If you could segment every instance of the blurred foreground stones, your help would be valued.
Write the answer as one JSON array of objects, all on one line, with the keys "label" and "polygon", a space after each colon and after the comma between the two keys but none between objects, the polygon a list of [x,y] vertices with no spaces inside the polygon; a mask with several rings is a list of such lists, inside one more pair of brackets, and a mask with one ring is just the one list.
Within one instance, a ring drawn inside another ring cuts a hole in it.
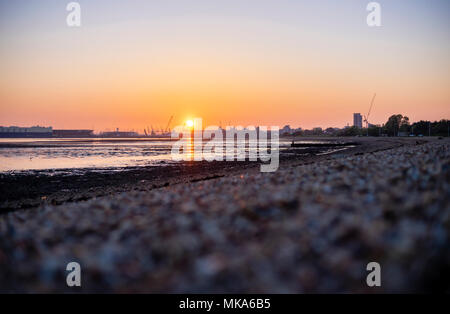
[{"label": "blurred foreground stones", "polygon": [[[249,174],[243,171],[241,175],[167,187],[147,192],[130,192],[78,203],[8,213],[0,216],[0,292],[123,292],[218,293],[401,292],[450,291],[450,141],[437,140],[427,144],[405,147],[348,157],[330,156],[330,160],[288,168],[269,174]],[[66,264],[73,261],[81,264],[82,288],[66,287]],[[371,288],[366,285],[366,265],[373,260],[381,265],[381,287]]]}]

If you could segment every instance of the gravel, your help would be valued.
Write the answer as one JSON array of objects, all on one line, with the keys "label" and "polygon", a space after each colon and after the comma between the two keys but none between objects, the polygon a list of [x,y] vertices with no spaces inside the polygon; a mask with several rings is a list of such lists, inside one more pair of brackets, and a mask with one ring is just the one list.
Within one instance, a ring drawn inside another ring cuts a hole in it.
[{"label": "gravel", "polygon": [[[38,209],[11,212],[0,216],[0,292],[125,292],[192,293],[276,293],[421,292],[450,291],[450,140],[436,140],[422,145],[408,146],[354,156],[332,156],[327,160],[305,165],[282,167],[275,173],[258,173],[244,171],[237,175],[192,183],[179,184],[144,192],[128,192],[60,206],[45,205]],[[66,264],[73,261],[81,264],[82,285],[79,289],[66,286]],[[381,287],[368,287],[366,283],[366,265],[373,260],[381,265]]]}]

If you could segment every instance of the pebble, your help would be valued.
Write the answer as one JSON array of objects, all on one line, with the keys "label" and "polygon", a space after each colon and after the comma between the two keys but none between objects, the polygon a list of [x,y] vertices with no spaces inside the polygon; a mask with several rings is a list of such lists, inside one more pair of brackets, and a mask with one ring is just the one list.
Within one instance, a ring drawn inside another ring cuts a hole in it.
[{"label": "pebble", "polygon": [[335,157],[310,164],[280,169],[275,173],[244,173],[234,176],[176,185],[144,192],[134,191],[87,201],[56,206],[44,203],[40,209],[12,212],[0,216],[0,292],[62,292],[71,290],[65,286],[66,264],[71,261],[79,262],[82,269],[82,291],[86,292],[269,293],[336,292],[374,292],[365,284],[366,264],[375,260],[382,265],[382,285],[376,292],[423,292],[450,285],[439,273],[450,269],[450,141],[444,140],[415,146],[406,146],[357,156]]}]

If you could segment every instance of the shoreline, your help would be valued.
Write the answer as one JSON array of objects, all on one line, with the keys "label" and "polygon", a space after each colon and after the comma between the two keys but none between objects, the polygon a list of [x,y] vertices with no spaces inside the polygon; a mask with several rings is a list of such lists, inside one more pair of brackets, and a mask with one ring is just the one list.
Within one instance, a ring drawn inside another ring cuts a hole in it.
[{"label": "shoreline", "polygon": [[[205,162],[192,162],[166,163],[154,166],[114,168],[90,168],[60,169],[52,171],[44,170],[21,171],[0,174],[0,215],[11,211],[37,208],[44,205],[58,205],[88,200],[94,198],[111,195],[128,191],[148,191],[177,184],[184,184],[244,173],[257,173],[261,162],[251,162],[247,161],[239,162]],[[431,140],[427,139],[419,141],[411,139],[387,138],[349,138],[299,137],[295,141],[305,141],[320,142],[327,141],[354,144],[359,144],[342,150],[336,148],[336,152],[321,154],[325,149],[320,145],[300,150],[289,148],[280,153],[280,164],[279,169],[311,163],[326,159],[369,153],[401,146],[421,144]]]}]

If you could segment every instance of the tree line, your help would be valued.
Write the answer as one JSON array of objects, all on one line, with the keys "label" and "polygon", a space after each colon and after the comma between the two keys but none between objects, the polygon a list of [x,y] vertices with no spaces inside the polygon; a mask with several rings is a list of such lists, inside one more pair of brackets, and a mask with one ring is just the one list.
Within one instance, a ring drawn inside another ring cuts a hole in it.
[{"label": "tree line", "polygon": [[378,125],[370,125],[369,128],[359,128],[355,126],[343,128],[344,129],[334,128],[328,128],[324,130],[320,128],[315,128],[311,130],[303,130],[295,133],[296,136],[321,136],[319,135],[333,136],[410,136],[450,136],[450,120],[443,119],[439,121],[433,121],[435,122],[421,120],[421,121],[410,123],[409,118],[400,114],[396,114],[389,117],[386,123],[380,126]]}]

